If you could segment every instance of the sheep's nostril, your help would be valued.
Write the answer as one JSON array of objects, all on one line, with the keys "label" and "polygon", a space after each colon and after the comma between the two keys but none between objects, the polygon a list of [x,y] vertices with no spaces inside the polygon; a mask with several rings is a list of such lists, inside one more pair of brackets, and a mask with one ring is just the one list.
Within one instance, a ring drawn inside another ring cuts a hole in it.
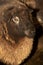
[{"label": "sheep's nostril", "polygon": [[35,34],[35,30],[33,30],[27,29],[29,30],[25,30],[24,32],[27,37],[32,38],[33,38]]},{"label": "sheep's nostril", "polygon": [[19,24],[19,20],[20,21],[18,16],[14,17],[13,16],[12,20],[14,23]]}]

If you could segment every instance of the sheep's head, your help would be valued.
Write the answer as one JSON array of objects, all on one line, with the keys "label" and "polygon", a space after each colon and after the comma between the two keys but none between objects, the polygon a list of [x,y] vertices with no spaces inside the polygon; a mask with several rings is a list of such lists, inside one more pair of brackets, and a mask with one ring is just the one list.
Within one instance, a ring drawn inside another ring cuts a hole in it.
[{"label": "sheep's head", "polygon": [[28,9],[29,8],[21,4],[18,5],[20,6],[15,6],[15,5],[7,8],[4,12],[4,17],[3,15],[4,19],[4,20],[6,24],[8,32],[10,36],[12,35],[14,37],[21,37],[28,36],[29,38],[33,38],[35,34],[35,28],[32,21],[34,21],[32,19],[30,10]]},{"label": "sheep's head", "polygon": [[[12,45],[11,44],[9,45],[9,42],[6,43],[5,44],[2,44],[1,48],[2,47],[2,49],[3,51],[1,51],[2,53],[1,55],[3,57],[3,55],[2,54],[4,54],[4,58],[1,58],[3,60],[4,59],[5,62],[7,62],[7,63],[11,63],[12,65],[14,65],[15,63],[18,63],[16,65],[20,64],[24,59],[27,58],[27,56],[30,56],[30,53],[31,53],[33,47],[33,40],[34,40],[34,36],[35,36],[35,28],[33,24],[32,15],[31,13],[33,10],[27,7],[26,5],[22,3],[15,0],[15,2],[14,3],[12,3],[12,5],[10,4],[12,6],[6,5],[6,6],[3,6],[3,13],[2,16],[3,16],[3,22],[2,23],[3,23],[3,31],[5,32],[3,33],[6,39],[7,39],[7,41],[11,41],[11,43],[13,42],[13,43],[16,43],[17,42],[18,44],[12,44]],[[7,35],[9,38],[7,38]],[[7,54],[7,56],[5,56]],[[10,45],[11,45],[11,48]],[[4,49],[3,46],[4,46]],[[9,38],[11,38],[9,39]],[[12,40],[14,40],[12,41]],[[17,41],[15,42],[15,41]],[[14,45],[12,46],[12,45]],[[5,49],[5,48],[7,48]],[[12,49],[12,48],[14,48]],[[11,49],[9,50],[9,49]],[[9,56],[9,55],[11,55]],[[16,5],[17,4],[17,5]],[[13,42],[14,41],[14,42]],[[5,52],[6,51],[6,52]],[[15,61],[16,60],[16,61]]]}]

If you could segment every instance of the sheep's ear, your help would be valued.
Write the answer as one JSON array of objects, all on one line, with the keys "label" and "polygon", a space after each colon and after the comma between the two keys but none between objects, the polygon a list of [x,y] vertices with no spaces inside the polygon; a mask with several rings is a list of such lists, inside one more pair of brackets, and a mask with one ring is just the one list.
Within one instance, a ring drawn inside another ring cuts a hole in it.
[{"label": "sheep's ear", "polygon": [[34,10],[30,13],[38,13],[39,11],[39,9],[35,8],[37,9],[32,9]]},{"label": "sheep's ear", "polygon": [[32,14],[33,12],[38,13],[40,9],[38,8],[33,8],[29,6],[28,7],[28,8]]}]

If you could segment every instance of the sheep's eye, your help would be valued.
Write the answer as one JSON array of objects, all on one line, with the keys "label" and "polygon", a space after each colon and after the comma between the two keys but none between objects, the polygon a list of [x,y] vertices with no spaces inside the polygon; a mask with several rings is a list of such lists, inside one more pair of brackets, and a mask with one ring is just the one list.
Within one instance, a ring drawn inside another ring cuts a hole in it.
[{"label": "sheep's eye", "polygon": [[14,23],[19,24],[20,20],[19,22],[19,18],[20,17],[16,16],[12,18],[12,20]]}]

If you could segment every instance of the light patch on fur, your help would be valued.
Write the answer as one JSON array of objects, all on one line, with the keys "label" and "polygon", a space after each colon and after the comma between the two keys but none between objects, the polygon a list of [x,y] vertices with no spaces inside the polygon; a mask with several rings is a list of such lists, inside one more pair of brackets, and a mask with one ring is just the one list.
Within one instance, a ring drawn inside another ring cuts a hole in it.
[{"label": "light patch on fur", "polygon": [[12,19],[14,23],[19,24],[19,17],[15,16],[17,17],[13,17]]},{"label": "light patch on fur", "polygon": [[[15,47],[15,45],[11,46],[13,45],[9,45],[9,43],[4,40],[0,40],[1,44],[0,45],[0,57],[1,61],[2,61],[8,64],[10,63],[12,65],[18,65],[25,59],[30,55],[33,45],[33,39],[25,37],[26,38],[21,39]],[[3,43],[3,44],[2,45],[2,43]]]},{"label": "light patch on fur", "polygon": [[43,19],[42,21],[41,17],[37,16],[37,18],[39,22],[42,26],[43,28]]}]

